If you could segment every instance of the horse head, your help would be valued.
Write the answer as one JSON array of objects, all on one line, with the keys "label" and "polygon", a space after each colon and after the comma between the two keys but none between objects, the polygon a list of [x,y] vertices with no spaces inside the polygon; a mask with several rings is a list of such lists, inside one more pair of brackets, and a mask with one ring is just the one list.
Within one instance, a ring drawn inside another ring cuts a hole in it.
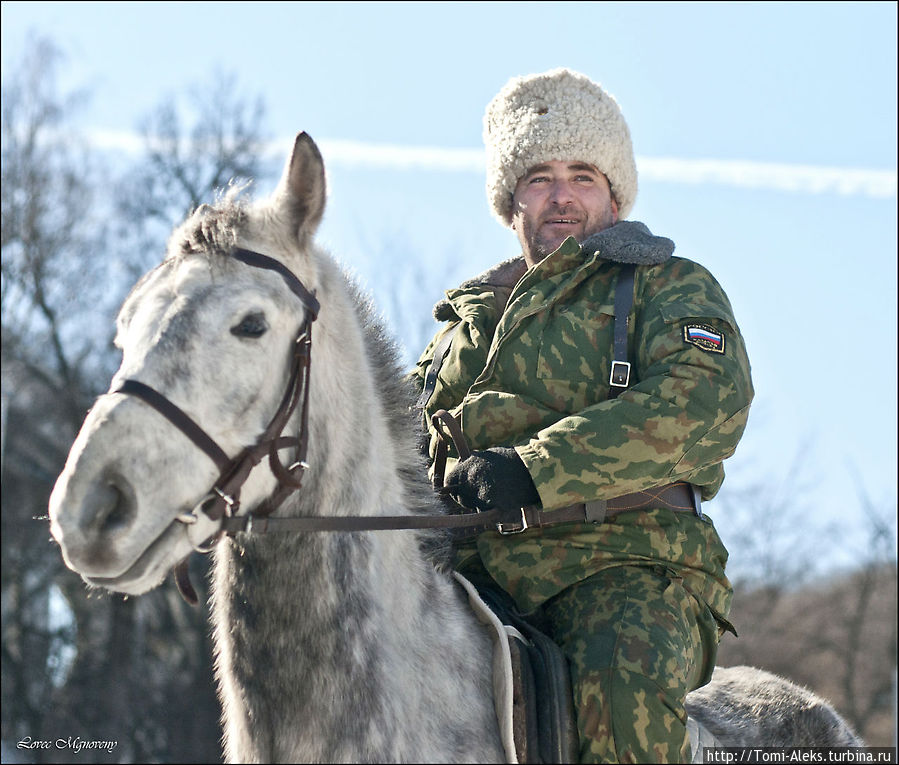
[{"label": "horse head", "polygon": [[[136,595],[158,586],[170,569],[217,531],[217,519],[202,511],[211,504],[210,487],[221,485],[223,473],[236,470],[235,459],[265,432],[282,402],[298,339],[314,317],[314,294],[320,282],[312,252],[312,237],[324,213],[325,189],[323,161],[314,141],[300,133],[274,194],[254,205],[231,193],[216,206],[202,205],[173,233],[164,261],[140,280],[123,304],[117,319],[116,344],[123,358],[107,393],[99,397],[88,414],[50,498],[51,531],[61,548],[66,564],[92,585]],[[259,504],[278,487],[277,480],[259,452],[242,470],[241,501],[244,508]],[[207,448],[185,428],[176,427],[171,411],[176,411],[212,444]],[[169,404],[166,411],[138,391],[148,391]],[[261,254],[253,262],[238,253]]]}]

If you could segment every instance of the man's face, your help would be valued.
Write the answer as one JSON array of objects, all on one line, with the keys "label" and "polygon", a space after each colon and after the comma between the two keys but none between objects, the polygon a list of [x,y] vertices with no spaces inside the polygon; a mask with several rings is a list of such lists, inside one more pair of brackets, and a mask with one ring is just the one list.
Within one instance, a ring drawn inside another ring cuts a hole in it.
[{"label": "man's face", "polygon": [[618,220],[618,209],[605,175],[588,163],[551,160],[531,168],[517,183],[513,196],[513,226],[521,243],[526,262],[530,268],[557,249],[568,236],[574,236],[580,243],[591,235],[611,226]]}]

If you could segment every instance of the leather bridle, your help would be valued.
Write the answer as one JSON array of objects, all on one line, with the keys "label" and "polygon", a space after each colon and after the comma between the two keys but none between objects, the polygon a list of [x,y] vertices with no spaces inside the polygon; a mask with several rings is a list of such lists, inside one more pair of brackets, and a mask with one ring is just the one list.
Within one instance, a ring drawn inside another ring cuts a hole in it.
[{"label": "leather bridle", "polygon": [[[303,472],[307,467],[309,391],[311,352],[311,328],[320,310],[319,301],[288,268],[275,259],[253,251],[236,248],[230,256],[248,265],[278,272],[304,306],[305,317],[293,343],[289,382],[279,407],[266,429],[253,445],[245,448],[233,459],[186,413],[153,388],[135,379],[126,379],[112,392],[138,397],[167,419],[213,461],[219,469],[219,479],[192,511],[180,514],[175,520],[188,526],[188,535],[196,552],[209,553],[223,534],[272,532],[351,531],[487,527],[496,526],[503,534],[510,525],[517,531],[528,527],[520,510],[489,510],[447,515],[398,515],[347,517],[338,516],[270,517],[273,511],[292,493],[301,487]],[[251,512],[239,515],[241,489],[252,471],[267,454],[271,470],[279,482],[275,492]],[[460,456],[467,453],[467,446],[451,415],[442,410],[432,417],[437,428],[447,425]],[[193,605],[199,602],[187,574],[187,557],[174,568],[175,579],[182,596]],[[189,530],[201,520],[201,513],[219,526],[207,539],[194,539]],[[281,434],[302,400],[299,437],[286,437]],[[287,448],[296,448],[295,460],[286,467],[276,453]]]},{"label": "leather bridle", "polygon": [[[292,346],[289,382],[278,409],[267,427],[252,446],[247,447],[231,460],[224,451],[203,429],[178,407],[150,386],[133,379],[127,379],[113,392],[135,396],[148,404],[172,423],[212,460],[220,470],[220,476],[209,492],[191,512],[179,516],[178,520],[187,524],[196,523],[200,511],[213,521],[236,515],[240,505],[240,491],[253,468],[268,454],[271,470],[279,482],[279,489],[255,511],[259,515],[269,515],[291,493],[301,487],[302,474],[307,466],[309,378],[311,355],[311,327],[320,309],[318,300],[289,269],[273,258],[251,251],[239,249],[232,252],[232,257],[249,265],[278,272],[293,292],[299,297],[305,310],[305,315]],[[281,433],[302,399],[300,437],[283,437]],[[285,448],[296,448],[296,460],[288,467],[284,466],[276,453]]]},{"label": "leather bridle", "polygon": [[[253,512],[258,517],[267,517],[293,492],[302,487],[303,470],[307,469],[309,380],[311,356],[311,329],[320,309],[319,301],[291,271],[280,262],[263,254],[243,249],[235,249],[230,256],[248,265],[277,272],[303,304],[305,316],[292,345],[289,380],[279,407],[266,428],[253,445],[245,448],[233,459],[187,414],[155,389],[135,379],[127,379],[113,392],[137,397],[161,414],[188,438],[215,463],[220,475],[210,490],[192,511],[178,515],[177,521],[193,527],[200,519],[200,513],[221,526],[209,539],[191,542],[199,553],[209,552],[222,533],[228,531],[221,522],[237,515],[240,505],[240,491],[254,467],[267,455],[272,472],[278,480],[278,489]],[[176,569],[176,579],[183,594],[189,601],[197,599],[186,576],[186,558]],[[302,400],[299,437],[285,437],[281,433]],[[278,455],[279,450],[296,448],[295,458],[290,466],[284,466]]]}]

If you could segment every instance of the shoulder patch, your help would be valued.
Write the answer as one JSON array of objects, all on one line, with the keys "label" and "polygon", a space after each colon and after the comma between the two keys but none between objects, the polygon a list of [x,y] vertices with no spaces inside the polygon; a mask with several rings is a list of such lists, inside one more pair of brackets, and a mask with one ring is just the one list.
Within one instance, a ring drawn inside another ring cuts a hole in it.
[{"label": "shoulder patch", "polygon": [[725,338],[724,334],[705,324],[695,324],[691,323],[683,326],[683,338],[685,342],[694,345],[704,351],[724,354],[725,350]]}]

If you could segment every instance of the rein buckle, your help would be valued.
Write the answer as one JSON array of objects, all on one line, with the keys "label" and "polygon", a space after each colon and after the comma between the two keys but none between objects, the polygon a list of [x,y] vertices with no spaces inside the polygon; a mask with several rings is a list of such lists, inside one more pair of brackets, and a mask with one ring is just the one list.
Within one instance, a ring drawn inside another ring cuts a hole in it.
[{"label": "rein buckle", "polygon": [[525,508],[519,508],[520,517],[520,521],[514,521],[510,523],[506,522],[501,522],[496,524],[497,531],[502,535],[512,535],[524,532],[530,527],[526,517]]}]

